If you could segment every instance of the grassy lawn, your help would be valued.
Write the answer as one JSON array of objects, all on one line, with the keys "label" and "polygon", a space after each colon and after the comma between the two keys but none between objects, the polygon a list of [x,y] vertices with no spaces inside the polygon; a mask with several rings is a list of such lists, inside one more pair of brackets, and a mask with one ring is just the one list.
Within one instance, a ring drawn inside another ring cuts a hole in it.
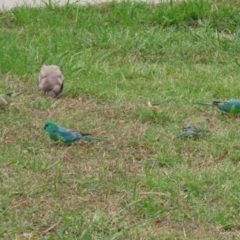
[{"label": "grassy lawn", "polygon": [[[17,92],[28,88],[28,92],[16,98],[13,104],[5,111],[0,111],[0,239],[7,239],[145,239],[240,239],[240,136],[240,117],[225,115],[215,108],[193,105],[194,101],[209,102],[217,100],[240,99],[240,1],[219,1],[192,0],[184,2],[174,2],[157,5],[130,2],[110,3],[89,6],[67,5],[61,7],[49,4],[41,8],[18,7],[0,13],[0,93]],[[110,142],[102,143],[76,142],[70,146],[52,143],[43,128],[48,119],[65,127],[91,133],[96,137],[107,138]],[[62,98],[54,99],[47,96],[38,89],[38,74],[43,64],[60,66],[65,78],[65,84]],[[208,130],[204,135],[196,139],[176,139],[186,120],[204,115],[210,119]],[[78,100],[81,93],[83,100]]]}]

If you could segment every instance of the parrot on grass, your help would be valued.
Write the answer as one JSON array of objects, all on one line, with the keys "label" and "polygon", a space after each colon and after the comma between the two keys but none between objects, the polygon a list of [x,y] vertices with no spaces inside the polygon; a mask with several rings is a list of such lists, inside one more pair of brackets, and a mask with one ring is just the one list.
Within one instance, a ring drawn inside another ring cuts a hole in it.
[{"label": "parrot on grass", "polygon": [[230,100],[221,102],[215,101],[214,101],[211,103],[207,103],[195,102],[194,104],[207,106],[216,107],[220,110],[224,112],[233,114],[240,113],[240,100],[236,100],[232,99]]},{"label": "parrot on grass", "polygon": [[18,96],[27,91],[28,90],[23,90],[25,91],[22,91],[18,93],[14,94],[12,93],[4,94],[0,94],[0,108],[4,108],[11,104],[13,102],[13,98],[17,97]]},{"label": "parrot on grass", "polygon": [[82,133],[78,133],[71,130],[57,125],[56,123],[48,121],[48,122],[45,123],[44,128],[48,133],[51,140],[56,141],[61,141],[65,143],[71,143],[79,140],[94,141],[110,141],[104,139],[92,137],[91,134]]},{"label": "parrot on grass", "polygon": [[177,138],[188,137],[197,137],[201,136],[205,132],[207,128],[209,123],[209,119],[205,117],[197,117],[199,118],[195,118],[188,122],[183,128],[183,132],[177,136]]}]

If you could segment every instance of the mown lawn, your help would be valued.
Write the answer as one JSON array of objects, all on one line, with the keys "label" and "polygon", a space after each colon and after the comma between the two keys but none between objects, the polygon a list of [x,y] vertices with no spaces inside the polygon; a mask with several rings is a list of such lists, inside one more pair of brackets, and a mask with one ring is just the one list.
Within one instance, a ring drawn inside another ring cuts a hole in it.
[{"label": "mown lawn", "polygon": [[[240,239],[240,176],[240,142],[239,117],[223,114],[217,109],[193,105],[195,101],[210,102],[214,100],[240,99],[240,2],[194,0],[184,2],[173,2],[157,5],[132,2],[114,2],[97,5],[66,5],[62,7],[50,4],[40,8],[18,7],[0,13],[0,93],[17,92],[28,88],[28,92],[18,97],[8,109],[0,113],[0,239],[177,239]],[[76,142],[70,146],[52,143],[43,128],[48,119],[65,127],[91,133],[95,136],[109,139],[110,143],[100,143]],[[38,89],[38,75],[42,64],[60,66],[65,78],[64,92],[61,99],[51,99]],[[204,116],[210,118],[210,124],[205,134],[198,138],[176,139],[187,119]]]}]

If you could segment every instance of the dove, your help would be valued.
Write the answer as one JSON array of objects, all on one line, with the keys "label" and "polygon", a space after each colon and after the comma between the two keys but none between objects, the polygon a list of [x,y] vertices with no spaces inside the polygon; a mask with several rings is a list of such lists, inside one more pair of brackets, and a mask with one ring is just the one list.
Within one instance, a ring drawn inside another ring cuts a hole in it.
[{"label": "dove", "polygon": [[11,104],[13,100],[13,98],[17,97],[18,96],[27,91],[28,90],[24,90],[20,92],[15,94],[11,93],[5,94],[0,94],[0,108],[4,108]]},{"label": "dove", "polygon": [[63,82],[64,78],[62,73],[59,67],[55,65],[51,65],[47,66],[48,65],[43,65],[40,71],[39,78],[39,88],[45,92],[49,95],[53,97],[59,97],[61,94],[63,90]]},{"label": "dove", "polygon": [[188,137],[196,137],[200,136],[205,132],[207,128],[209,123],[209,119],[205,117],[198,117],[193,119],[186,124],[187,125],[183,127],[183,132],[177,136],[177,138]]},{"label": "dove", "polygon": [[104,139],[92,137],[91,134],[83,133],[78,133],[66,128],[60,126],[53,122],[49,121],[45,123],[44,128],[48,133],[51,140],[56,141],[61,141],[65,143],[71,143],[79,140],[94,141],[109,141]]},{"label": "dove", "polygon": [[216,107],[220,110],[224,112],[233,114],[240,113],[240,100],[231,99],[231,100],[219,102],[218,101],[214,101],[211,103],[207,103],[195,102],[194,104],[207,106]]}]

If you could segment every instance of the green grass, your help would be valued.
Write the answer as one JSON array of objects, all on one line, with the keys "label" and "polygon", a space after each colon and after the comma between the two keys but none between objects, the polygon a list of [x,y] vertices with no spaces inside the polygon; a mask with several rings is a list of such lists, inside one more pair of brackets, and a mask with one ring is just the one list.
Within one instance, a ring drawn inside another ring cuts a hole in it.
[{"label": "green grass", "polygon": [[[67,4],[61,7],[50,4],[40,8],[19,7],[0,12],[0,93],[29,89],[27,93],[18,97],[6,112],[0,112],[0,239],[19,239],[24,236],[31,239],[239,239],[240,220],[239,193],[240,187],[239,168],[240,164],[239,117],[230,117],[215,109],[193,105],[194,101],[210,102],[214,100],[240,99],[240,47],[240,4],[236,1],[197,1],[173,2],[158,5],[128,2],[81,6]],[[69,146],[51,143],[43,127],[47,120],[55,121],[62,126],[86,132],[91,132],[94,136],[109,139],[111,143],[94,143],[78,142]],[[65,78],[63,97],[58,100],[47,97],[38,88],[38,74],[43,64],[55,64],[60,66]],[[209,131],[198,139],[176,139],[186,119],[206,115],[210,120]],[[80,93],[85,97],[83,103],[78,100]],[[51,225],[53,229],[45,232]]]}]

